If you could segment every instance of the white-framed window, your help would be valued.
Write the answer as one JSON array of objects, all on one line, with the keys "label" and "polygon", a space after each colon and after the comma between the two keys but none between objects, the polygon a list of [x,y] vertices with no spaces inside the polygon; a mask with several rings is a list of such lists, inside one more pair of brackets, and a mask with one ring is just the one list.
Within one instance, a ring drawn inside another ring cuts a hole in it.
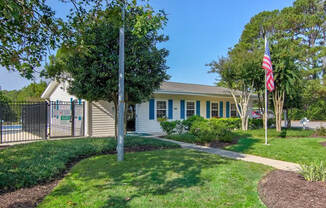
[{"label": "white-framed window", "polygon": [[237,117],[237,113],[236,104],[231,104],[231,117]]},{"label": "white-framed window", "polygon": [[167,118],[167,101],[159,100],[157,100],[156,103],[156,116],[157,120],[159,118]]},{"label": "white-framed window", "polygon": [[218,112],[218,103],[216,102],[212,102],[211,105],[211,117],[214,118],[218,118],[219,117]]},{"label": "white-framed window", "polygon": [[190,117],[195,115],[196,107],[195,101],[187,101],[186,104],[186,118]]}]

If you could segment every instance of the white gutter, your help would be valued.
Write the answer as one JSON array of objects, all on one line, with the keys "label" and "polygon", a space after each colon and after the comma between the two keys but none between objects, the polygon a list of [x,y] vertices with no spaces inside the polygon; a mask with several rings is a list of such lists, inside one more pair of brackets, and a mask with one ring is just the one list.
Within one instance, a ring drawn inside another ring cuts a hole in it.
[{"label": "white gutter", "polygon": [[52,93],[57,87],[59,84],[59,83],[55,81],[51,81],[50,83],[42,94],[41,97],[43,99],[47,99],[47,101],[50,97]]}]

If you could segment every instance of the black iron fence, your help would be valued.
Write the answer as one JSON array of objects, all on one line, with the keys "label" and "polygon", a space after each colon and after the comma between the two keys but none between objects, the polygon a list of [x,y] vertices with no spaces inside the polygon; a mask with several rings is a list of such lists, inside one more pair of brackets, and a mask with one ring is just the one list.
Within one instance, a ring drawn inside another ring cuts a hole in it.
[{"label": "black iron fence", "polygon": [[35,140],[46,139],[47,135],[47,103],[45,102],[0,102],[0,142],[5,143]]},{"label": "black iron fence", "polygon": [[0,143],[5,143],[26,141],[47,139],[53,137],[63,137],[84,136],[84,119],[85,107],[83,102],[74,101],[76,102],[0,102]]}]

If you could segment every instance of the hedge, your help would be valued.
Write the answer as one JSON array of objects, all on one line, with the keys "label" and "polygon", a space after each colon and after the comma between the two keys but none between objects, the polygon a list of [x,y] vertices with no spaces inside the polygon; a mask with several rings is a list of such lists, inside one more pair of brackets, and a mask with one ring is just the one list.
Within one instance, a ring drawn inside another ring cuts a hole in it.
[{"label": "hedge", "polygon": [[[13,146],[6,149],[0,150],[0,193],[21,188],[33,186],[42,183],[48,182],[60,176],[67,168],[69,163],[87,157],[107,153],[115,153],[117,143],[115,139],[111,138],[86,138],[84,139],[58,140],[59,141],[43,141]],[[148,149],[149,147],[153,149],[170,148],[176,148],[180,146],[172,143],[148,138],[134,137],[125,137],[125,148],[129,147],[135,149]]]}]

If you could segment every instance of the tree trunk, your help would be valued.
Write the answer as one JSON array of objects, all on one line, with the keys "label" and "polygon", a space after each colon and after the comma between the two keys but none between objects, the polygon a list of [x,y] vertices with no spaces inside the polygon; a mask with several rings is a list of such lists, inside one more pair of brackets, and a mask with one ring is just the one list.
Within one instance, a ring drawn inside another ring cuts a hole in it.
[{"label": "tree trunk", "polygon": [[239,97],[239,101],[237,98],[235,94],[235,90],[231,90],[231,94],[235,102],[237,111],[240,116],[241,120],[241,129],[245,131],[249,130],[248,129],[248,121],[249,117],[248,112],[248,105],[250,100],[251,92],[244,90],[240,93]]},{"label": "tree trunk", "polygon": [[283,92],[276,89],[273,94],[274,107],[275,111],[276,127],[276,131],[278,132],[282,131],[281,130],[282,124],[281,126],[282,118],[283,109],[285,94],[284,90]]}]

